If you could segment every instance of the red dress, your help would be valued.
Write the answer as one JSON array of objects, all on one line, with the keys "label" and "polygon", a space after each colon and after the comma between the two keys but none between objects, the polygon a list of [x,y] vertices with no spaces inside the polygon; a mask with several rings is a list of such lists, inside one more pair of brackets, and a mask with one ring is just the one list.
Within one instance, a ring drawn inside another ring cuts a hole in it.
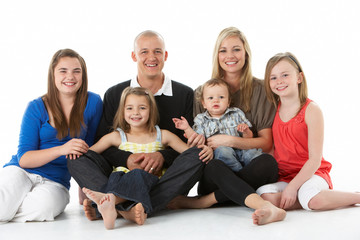
[{"label": "red dress", "polygon": [[[308,145],[308,129],[305,120],[305,111],[311,100],[307,98],[307,102],[296,116],[287,122],[284,122],[280,119],[279,112],[280,103],[279,103],[272,128],[274,141],[274,156],[278,163],[279,173],[279,181],[290,182],[298,173],[309,158]],[[321,164],[319,168],[315,173],[317,175],[325,179],[331,190],[333,188],[329,173],[332,166],[330,162],[325,161],[322,156]]]}]

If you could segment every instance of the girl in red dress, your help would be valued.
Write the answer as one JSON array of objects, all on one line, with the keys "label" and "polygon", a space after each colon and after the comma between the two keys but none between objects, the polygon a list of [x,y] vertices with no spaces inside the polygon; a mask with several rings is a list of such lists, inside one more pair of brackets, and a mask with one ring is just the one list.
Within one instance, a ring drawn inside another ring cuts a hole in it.
[{"label": "girl in red dress", "polygon": [[341,192],[332,190],[332,183],[329,175],[332,165],[323,158],[324,121],[322,113],[318,105],[312,101],[307,96],[307,89],[306,80],[303,72],[301,66],[295,56],[290,53],[280,53],[271,58],[267,64],[265,75],[265,86],[268,98],[271,101],[277,106],[277,110],[272,129],[274,141],[274,156],[278,163],[279,171],[279,179],[277,183],[262,186],[257,191],[264,199],[283,209],[295,209],[302,208],[310,210],[329,210],[352,205],[360,203],[360,193]]}]

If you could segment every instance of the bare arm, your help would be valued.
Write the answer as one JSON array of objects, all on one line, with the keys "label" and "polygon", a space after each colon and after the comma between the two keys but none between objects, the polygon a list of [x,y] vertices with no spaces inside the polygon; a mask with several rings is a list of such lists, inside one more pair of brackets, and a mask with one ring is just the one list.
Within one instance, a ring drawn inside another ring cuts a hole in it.
[{"label": "bare arm", "polygon": [[272,141],[272,132],[271,128],[267,128],[260,130],[258,133],[258,137],[252,138],[244,138],[226,135],[215,135],[207,139],[207,145],[215,149],[220,146],[226,146],[239,149],[245,149],[260,148],[265,152],[269,152],[271,151],[273,142]]},{"label": "bare arm", "polygon": [[89,147],[86,142],[81,139],[74,139],[76,138],[70,140],[64,144],[60,146],[50,148],[41,150],[34,150],[26,152],[19,160],[19,165],[23,168],[33,168],[40,167],[48,163],[61,156],[65,155],[76,156],[78,157],[83,154],[87,152]]},{"label": "bare arm", "polygon": [[117,147],[121,144],[121,138],[119,132],[115,131],[105,135],[95,144],[91,147],[90,146],[90,150],[92,150],[100,154],[107,149],[112,146]]}]

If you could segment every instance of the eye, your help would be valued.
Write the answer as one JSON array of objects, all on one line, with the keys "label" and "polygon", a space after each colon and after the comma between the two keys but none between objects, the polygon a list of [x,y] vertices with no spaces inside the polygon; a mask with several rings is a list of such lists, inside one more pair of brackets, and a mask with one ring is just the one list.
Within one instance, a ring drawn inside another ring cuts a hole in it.
[{"label": "eye", "polygon": [[214,98],[212,97],[208,97],[208,100],[212,100]]},{"label": "eye", "polygon": [[223,96],[218,97],[221,99],[222,99],[226,98]]},{"label": "eye", "polygon": [[130,110],[132,110],[132,107],[126,107],[125,109],[129,111]]},{"label": "eye", "polygon": [[162,54],[162,51],[160,50],[155,51],[156,54]]},{"label": "eye", "polygon": [[142,51],[139,53],[143,54],[147,54],[147,51]]},{"label": "eye", "polygon": [[289,76],[289,74],[283,74],[283,75],[281,76],[285,78]]},{"label": "eye", "polygon": [[225,49],[221,49],[220,51],[219,49],[219,53],[226,53],[226,50]]},{"label": "eye", "polygon": [[140,107],[140,110],[144,110],[148,109],[144,106]]},{"label": "eye", "polygon": [[270,80],[276,80],[276,77],[270,77]]},{"label": "eye", "polygon": [[235,48],[236,49],[232,49],[234,50],[232,51],[239,52],[243,49],[239,48]]}]

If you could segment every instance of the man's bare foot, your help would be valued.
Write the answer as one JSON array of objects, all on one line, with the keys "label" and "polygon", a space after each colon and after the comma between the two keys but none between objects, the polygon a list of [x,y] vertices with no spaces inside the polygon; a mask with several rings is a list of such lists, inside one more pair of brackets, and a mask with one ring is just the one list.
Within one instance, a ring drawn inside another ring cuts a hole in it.
[{"label": "man's bare foot", "polygon": [[117,211],[115,208],[115,196],[112,194],[106,194],[100,201],[100,202],[98,205],[98,209],[101,214],[103,218],[104,224],[106,229],[113,229],[115,224],[115,221],[117,217]]},{"label": "man's bare foot", "polygon": [[98,205],[99,205],[100,201],[106,194],[99,192],[88,189],[84,187],[83,186],[82,190],[89,199],[90,199]]},{"label": "man's bare foot", "polygon": [[147,214],[146,214],[142,204],[140,203],[138,203],[132,208],[128,211],[119,211],[119,212],[122,216],[124,219],[132,221],[138,224],[139,225],[143,225],[147,217]]},{"label": "man's bare foot", "polygon": [[286,216],[286,211],[275,206],[271,204],[268,204],[262,208],[255,210],[255,211],[252,215],[253,223],[257,225],[262,225],[278,221],[282,221]]},{"label": "man's bare foot", "polygon": [[92,207],[92,201],[89,199],[84,199],[83,203],[83,207],[85,214],[85,216],[91,221],[98,220],[101,219],[97,217],[96,214],[95,208]]},{"label": "man's bare foot", "polygon": [[207,194],[209,195],[201,196],[189,197],[181,195],[180,195],[176,197],[172,200],[170,202],[167,206],[167,208],[172,209],[185,209],[183,208],[190,209],[199,209],[206,208],[210,207],[216,203],[216,199],[214,198],[213,194]]}]

